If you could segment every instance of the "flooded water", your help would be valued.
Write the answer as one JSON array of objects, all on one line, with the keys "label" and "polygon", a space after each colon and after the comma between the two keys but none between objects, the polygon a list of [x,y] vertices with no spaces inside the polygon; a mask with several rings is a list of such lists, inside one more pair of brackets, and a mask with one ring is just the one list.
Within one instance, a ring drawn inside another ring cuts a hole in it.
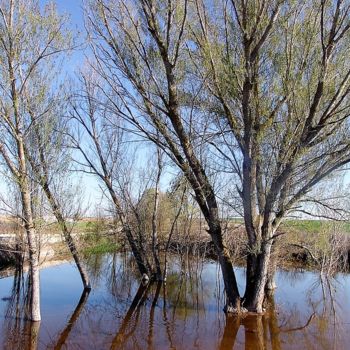
[{"label": "flooded water", "polygon": [[[66,263],[41,270],[42,300],[42,320],[40,324],[24,322],[26,291],[26,276],[0,278],[0,349],[195,349],[350,349],[350,275],[339,275],[330,280],[316,273],[297,271],[278,271],[277,276],[278,287],[269,312],[262,316],[247,316],[240,319],[233,317],[226,318],[222,310],[224,303],[223,286],[218,265],[214,262],[198,263],[195,259],[186,264],[173,257],[166,286],[162,285],[140,286],[137,274],[130,272],[130,258],[119,253],[92,256],[88,262],[93,288],[89,295],[81,295],[81,283],[76,269],[72,263]],[[237,268],[236,272],[242,290],[245,270]]]}]

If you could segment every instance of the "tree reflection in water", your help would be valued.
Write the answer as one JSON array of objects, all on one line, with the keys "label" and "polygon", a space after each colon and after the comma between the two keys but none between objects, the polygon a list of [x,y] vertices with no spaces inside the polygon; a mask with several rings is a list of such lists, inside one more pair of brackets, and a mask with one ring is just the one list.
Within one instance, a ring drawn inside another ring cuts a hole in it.
[{"label": "tree reflection in water", "polygon": [[[338,316],[341,311],[336,301],[337,294],[331,280],[322,277],[317,283],[308,283],[309,291],[303,290],[298,304],[288,305],[288,295],[284,301],[280,293],[277,297],[278,303],[272,294],[269,298],[267,312],[260,316],[248,315],[240,318],[231,316],[226,318],[218,305],[222,305],[224,295],[220,276],[214,263],[204,262],[202,267],[198,268],[198,261],[184,263],[176,259],[170,262],[167,283],[139,285],[137,275],[132,272],[132,266],[127,256],[117,254],[90,259],[90,272],[95,266],[99,273],[92,273],[95,285],[90,295],[83,294],[68,319],[66,326],[58,329],[45,340],[45,334],[40,334],[40,344],[38,340],[39,325],[25,322],[25,304],[28,299],[27,282],[21,273],[15,276],[13,283],[12,294],[7,306],[7,315],[2,335],[6,338],[4,349],[23,349],[20,344],[27,344],[26,349],[47,348],[54,349],[77,348],[116,349],[195,349],[285,349],[342,349],[346,343],[346,332],[340,334],[338,325],[347,321]],[[285,278],[284,284],[288,286],[292,284],[297,291],[298,278],[305,279],[305,274],[287,274],[293,282]]]},{"label": "tree reflection in water", "polygon": [[25,276],[23,272],[23,264],[19,263],[16,267],[13,279],[13,283],[10,297],[6,298],[7,302],[4,324],[3,325],[4,338],[3,345],[5,349],[32,350],[37,349],[40,329],[40,322],[33,322],[28,320],[30,300],[31,296],[31,283],[28,275]]},{"label": "tree reflection in water", "polygon": [[87,301],[89,294],[91,290],[89,289],[84,289],[77,305],[68,322],[66,326],[60,334],[57,341],[56,342],[55,346],[53,347],[55,350],[59,350],[64,346],[71,331],[79,317]]}]

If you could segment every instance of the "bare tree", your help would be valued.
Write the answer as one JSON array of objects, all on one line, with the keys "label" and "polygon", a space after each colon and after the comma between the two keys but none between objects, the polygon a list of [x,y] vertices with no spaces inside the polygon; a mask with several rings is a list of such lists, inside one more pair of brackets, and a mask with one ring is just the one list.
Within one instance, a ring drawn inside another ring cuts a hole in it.
[{"label": "bare tree", "polygon": [[[101,98],[103,98],[94,78],[89,77],[83,73],[81,77],[82,87],[82,92],[73,100],[72,106],[71,120],[75,126],[72,126],[72,131],[77,125],[79,130],[77,133],[70,132],[71,146],[78,151],[79,156],[76,160],[80,171],[88,174],[95,175],[100,180],[112,201],[115,213],[118,218],[136,261],[139,270],[144,279],[149,279],[151,275],[151,267],[144,250],[142,242],[138,242],[127,217],[127,212],[120,197],[118,190],[118,181],[120,181],[121,168],[126,155],[122,130],[117,123],[112,127],[109,116],[110,111],[108,105],[101,104]],[[84,134],[85,141],[81,138]]]}]

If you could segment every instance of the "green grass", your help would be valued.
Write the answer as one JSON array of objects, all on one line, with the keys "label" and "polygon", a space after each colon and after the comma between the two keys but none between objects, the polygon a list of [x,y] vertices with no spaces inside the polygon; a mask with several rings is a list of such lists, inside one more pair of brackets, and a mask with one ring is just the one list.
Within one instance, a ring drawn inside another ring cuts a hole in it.
[{"label": "green grass", "polygon": [[304,233],[318,233],[322,231],[323,229],[328,228],[333,224],[338,225],[339,229],[340,230],[346,233],[350,233],[350,223],[346,223],[334,222],[326,220],[287,220],[282,224],[282,228],[286,229],[287,230],[293,230]]},{"label": "green grass", "polygon": [[96,254],[101,254],[105,253],[114,252],[118,249],[118,245],[115,243],[109,240],[105,239],[100,239],[102,240],[93,243],[93,245],[89,246],[84,249],[84,253],[87,255]]},{"label": "green grass", "polygon": [[98,223],[96,222],[98,221],[79,221],[74,224],[74,228],[77,230],[88,231],[92,231]]},{"label": "green grass", "polygon": [[283,228],[289,229],[293,229],[297,231],[306,232],[304,233],[319,232],[322,228],[324,224],[324,223],[319,220],[287,220],[282,224]]}]

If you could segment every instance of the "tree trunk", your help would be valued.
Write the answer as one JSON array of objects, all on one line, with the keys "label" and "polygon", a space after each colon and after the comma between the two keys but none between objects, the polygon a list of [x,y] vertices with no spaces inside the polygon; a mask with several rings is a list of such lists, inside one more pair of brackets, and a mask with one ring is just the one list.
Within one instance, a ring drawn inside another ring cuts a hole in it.
[{"label": "tree trunk", "polygon": [[39,254],[36,239],[36,235],[31,204],[32,201],[28,181],[26,163],[23,141],[21,137],[18,137],[17,143],[19,163],[19,184],[20,188],[23,211],[24,224],[27,235],[28,248],[29,252],[30,276],[31,280],[30,297],[30,312],[29,319],[32,321],[41,321],[40,302],[40,281]]},{"label": "tree trunk", "polygon": [[[275,255],[275,253],[271,253],[270,262],[270,266],[268,270],[267,278],[265,288],[266,291],[272,291],[276,289],[277,287],[277,285],[275,279],[276,272],[277,266],[277,259]],[[273,250],[273,245],[272,248]]]},{"label": "tree trunk", "polygon": [[142,248],[139,248],[133,235],[130,227],[127,222],[127,220],[122,210],[117,196],[109,179],[105,178],[104,180],[112,199],[116,212],[116,213],[120,220],[122,225],[123,231],[127,239],[131,249],[133,255],[136,261],[138,268],[143,280],[149,280],[150,274],[150,270],[148,266],[149,265],[146,257],[144,256]]},{"label": "tree trunk", "polygon": [[70,231],[67,226],[66,221],[63,216],[60,207],[53,196],[50,189],[47,180],[42,185],[45,193],[47,197],[57,221],[59,224],[66,243],[73,257],[81,277],[83,283],[84,289],[92,289],[90,284],[88,275],[84,267],[81,262],[77,248]]},{"label": "tree trunk", "polygon": [[136,242],[132,234],[130,227],[126,224],[124,222],[123,226],[123,230],[126,236],[135,259],[139,270],[142,276],[142,279],[147,280],[149,280],[150,274],[150,272],[145,263],[144,260],[143,256],[140,250],[137,246]]},{"label": "tree trunk", "polygon": [[61,225],[64,238],[73,257],[76,265],[80,274],[82,282],[83,282],[84,289],[89,290],[91,289],[91,283],[90,285],[89,277],[85,268],[82,264],[74,241],[69,231],[65,222],[64,221]]},{"label": "tree trunk", "polygon": [[162,273],[160,264],[158,244],[158,235],[157,222],[159,207],[159,186],[161,175],[162,170],[161,155],[159,147],[157,148],[158,166],[158,170],[156,180],[154,201],[152,217],[152,251],[156,270],[155,274],[155,278],[158,282],[162,280]]},{"label": "tree trunk", "polygon": [[250,311],[259,313],[263,313],[263,305],[265,294],[265,288],[267,280],[271,251],[271,241],[268,242],[261,245],[261,250],[255,257],[252,253],[248,255],[247,262],[247,279],[246,288],[243,305]]},{"label": "tree trunk", "polygon": [[226,304],[224,308],[225,313],[236,313],[236,314],[241,312],[240,301],[240,297],[234,271],[233,266],[228,248],[224,244],[222,238],[221,231],[221,227],[217,226],[214,230],[208,230],[212,238],[218,255],[219,261],[221,267],[225,288],[226,300]]},{"label": "tree trunk", "polygon": [[32,321],[41,321],[40,304],[40,279],[39,256],[36,242],[35,237],[36,236],[35,231],[32,215],[31,208],[31,203],[29,191],[26,188],[27,181],[22,181],[21,187],[22,187],[21,193],[22,201],[25,223],[25,227],[27,235],[28,248],[29,252],[30,276],[31,285],[30,292],[30,310],[29,319]]},{"label": "tree trunk", "polygon": [[257,255],[251,252],[247,252],[246,265],[246,287],[245,292],[242,303],[246,308],[246,304],[252,299],[252,296],[254,288],[256,275],[257,261]]}]

